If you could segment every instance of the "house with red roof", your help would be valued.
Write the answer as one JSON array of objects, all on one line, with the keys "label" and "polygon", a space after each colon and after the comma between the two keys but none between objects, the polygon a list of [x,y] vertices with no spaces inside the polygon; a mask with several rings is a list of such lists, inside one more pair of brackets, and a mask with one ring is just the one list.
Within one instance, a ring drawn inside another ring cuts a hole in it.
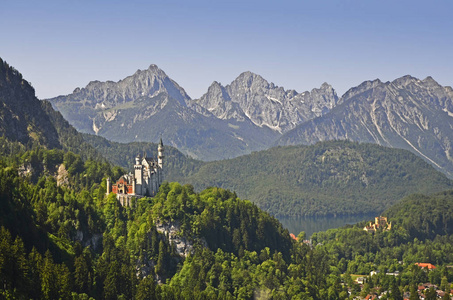
[{"label": "house with red roof", "polygon": [[436,268],[435,266],[430,263],[415,263],[415,265],[419,266],[421,268],[431,270]]}]

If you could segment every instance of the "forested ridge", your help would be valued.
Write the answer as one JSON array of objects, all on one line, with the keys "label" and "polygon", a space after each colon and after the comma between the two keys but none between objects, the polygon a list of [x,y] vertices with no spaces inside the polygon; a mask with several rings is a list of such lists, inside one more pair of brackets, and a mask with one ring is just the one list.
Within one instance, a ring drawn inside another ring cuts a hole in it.
[{"label": "forested ridge", "polygon": [[240,197],[251,200],[261,208],[277,216],[346,215],[350,214],[379,213],[388,208],[398,200],[412,193],[421,193],[428,194],[452,188],[452,181],[418,157],[405,150],[387,148],[371,144],[362,144],[346,141],[328,141],[309,146],[300,146],[278,147],[233,159],[207,163],[201,166],[198,172],[185,178],[184,182],[192,184],[198,191],[211,185],[235,190]]},{"label": "forested ridge", "polygon": [[[115,193],[105,197],[105,177],[119,178],[122,170],[103,163],[81,160],[80,156],[57,149],[37,148],[10,156],[3,156],[1,163],[0,182],[1,211],[0,216],[1,233],[0,278],[2,282],[1,292],[4,297],[49,299],[77,297],[93,297],[99,299],[133,298],[145,299],[159,295],[181,295],[183,286],[160,285],[156,282],[165,283],[185,264],[184,256],[177,254],[175,246],[165,234],[157,231],[156,224],[177,224],[178,234],[193,242],[194,247],[187,260],[194,264],[196,260],[222,255],[233,261],[248,255],[260,256],[263,262],[273,257],[277,260],[290,260],[292,245],[289,234],[276,219],[263,212],[250,202],[241,200],[233,193],[222,189],[212,188],[197,194],[190,185],[182,186],[177,183],[164,183],[155,198],[143,198],[133,202],[133,207],[122,207],[116,199]],[[59,185],[54,172],[60,164],[67,170],[67,181]],[[232,296],[235,290],[232,286],[225,293]],[[28,173],[20,172],[28,165]]]},{"label": "forested ridge", "polygon": [[[379,213],[388,208],[398,200],[412,193],[420,193],[429,194],[453,188],[452,181],[415,155],[405,150],[388,148],[372,144],[363,144],[345,141],[328,141],[309,146],[294,146],[278,147],[231,159],[212,162],[204,162],[192,159],[171,147],[166,147],[165,160],[165,178],[170,181],[176,181],[193,185],[198,192],[212,185],[235,191],[241,198],[250,200],[266,211],[276,216],[317,216]],[[130,143],[126,144],[111,142],[101,137],[83,134],[85,141],[105,156],[110,162],[125,168],[131,168],[135,155],[145,152],[152,156],[157,157],[157,145],[152,143]]]},{"label": "forested ridge", "polygon": [[[447,291],[445,299],[449,299],[449,293],[453,279],[453,270],[450,266],[453,261],[453,234],[451,225],[453,221],[453,191],[446,191],[429,196],[420,194],[416,194],[406,197],[383,213],[392,223],[392,229],[388,231],[377,230],[376,234],[371,234],[363,230],[366,222],[313,234],[313,242],[319,245],[330,259],[330,264],[336,267],[343,275],[345,282],[352,282],[351,274],[360,274],[368,279],[362,290],[356,285],[356,292],[361,295],[374,294],[380,295],[384,291],[393,289],[387,299],[403,299],[403,292],[411,292],[414,299],[420,299],[416,295],[417,286],[423,283],[431,283],[437,286],[441,291]],[[427,271],[420,268],[414,263],[430,263],[436,265],[435,269]],[[426,299],[437,299],[435,291],[426,291]],[[375,275],[371,276],[370,271],[378,271]]]}]

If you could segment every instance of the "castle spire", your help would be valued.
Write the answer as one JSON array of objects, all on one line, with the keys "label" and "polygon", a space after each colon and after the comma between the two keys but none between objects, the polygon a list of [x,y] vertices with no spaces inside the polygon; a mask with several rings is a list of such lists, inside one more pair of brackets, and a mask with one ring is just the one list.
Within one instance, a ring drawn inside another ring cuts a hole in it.
[{"label": "castle spire", "polygon": [[162,140],[162,138],[160,138],[160,141],[158,145],[158,164],[161,169],[163,168],[164,150],[164,146]]}]

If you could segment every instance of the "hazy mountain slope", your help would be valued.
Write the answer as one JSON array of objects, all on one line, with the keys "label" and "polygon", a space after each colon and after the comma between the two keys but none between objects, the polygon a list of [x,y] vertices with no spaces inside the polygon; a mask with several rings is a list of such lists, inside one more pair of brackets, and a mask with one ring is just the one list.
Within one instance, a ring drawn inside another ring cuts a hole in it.
[{"label": "hazy mountain slope", "polygon": [[379,213],[402,197],[412,193],[432,193],[452,188],[452,182],[447,177],[413,154],[405,150],[387,148],[371,144],[361,144],[343,141],[331,141],[308,146],[277,147],[228,160],[207,163],[201,167],[199,172],[187,178],[185,182],[193,184],[198,190],[210,186],[218,186],[236,191],[239,196],[251,200],[274,215],[319,215]]},{"label": "hazy mountain slope", "polygon": [[270,128],[279,132],[284,132],[307,120],[320,116],[326,113],[338,104],[338,98],[333,88],[325,82],[319,89],[314,89],[310,92],[298,93],[293,90],[286,91],[281,87],[276,86],[272,83],[268,83],[265,79],[258,75],[250,72],[244,72],[237,77],[232,83],[224,87],[219,82],[213,82],[206,93],[200,99],[189,101],[188,106],[206,115],[213,115],[220,119],[241,121],[248,120],[261,127],[265,126]]},{"label": "hazy mountain slope", "polygon": [[355,141],[375,143],[385,146],[406,149],[420,156],[451,177],[453,173],[453,151],[452,147],[453,135],[453,90],[449,87],[443,87],[429,77],[424,80],[420,80],[409,76],[405,76],[390,82],[383,83],[378,80],[365,82],[359,86],[348,91],[342,98],[342,103],[326,115],[304,123],[282,136],[277,143],[281,145],[300,144],[310,144],[319,141],[338,139],[346,139]]}]

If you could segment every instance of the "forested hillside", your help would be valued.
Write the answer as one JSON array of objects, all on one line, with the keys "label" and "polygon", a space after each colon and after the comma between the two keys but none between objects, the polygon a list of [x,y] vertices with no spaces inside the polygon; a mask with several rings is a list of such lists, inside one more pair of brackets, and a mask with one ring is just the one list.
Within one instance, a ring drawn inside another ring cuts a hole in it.
[{"label": "forested hillside", "polygon": [[[0,281],[0,294],[5,298],[72,299],[204,299],[252,299],[261,297],[275,299],[347,299],[350,291],[353,295],[388,292],[394,299],[422,282],[432,282],[443,288],[453,281],[453,272],[446,267],[453,259],[451,228],[453,204],[453,193],[445,192],[431,196],[414,195],[406,198],[385,213],[393,224],[389,232],[366,233],[362,228],[366,223],[314,234],[312,238],[313,247],[291,240],[288,233],[277,220],[250,202],[238,199],[235,193],[219,188],[210,188],[196,194],[192,186],[175,183],[164,183],[155,198],[142,198],[132,202],[132,207],[121,207],[114,194],[105,197],[105,176],[117,178],[123,170],[89,160],[83,161],[80,156],[61,150],[36,149],[2,157],[0,164]],[[367,285],[362,287],[354,282],[350,274],[368,275],[373,270],[381,270],[379,274],[368,278]],[[428,273],[415,266],[415,262],[436,263],[437,269]],[[59,174],[63,167],[67,170],[64,181]],[[385,273],[398,271],[403,275],[396,277]]]},{"label": "forested hillside", "polygon": [[50,103],[46,101],[40,101],[36,98],[34,88],[23,77],[21,73],[10,66],[0,58],[0,135],[5,141],[14,143],[8,143],[10,149],[2,141],[2,150],[4,154],[13,153],[14,144],[18,147],[25,149],[31,149],[37,146],[42,146],[48,148],[64,149],[81,155],[83,159],[94,159],[98,161],[106,161],[92,146],[85,142],[80,134],[64,119],[60,113],[53,110]]},{"label": "forested hillside", "polygon": [[453,183],[444,175],[416,156],[405,150],[393,149],[370,144],[362,144],[344,141],[329,141],[310,146],[300,146],[278,147],[233,159],[207,163],[201,166],[198,172],[186,178],[184,182],[191,183],[198,191],[212,185],[236,191],[240,197],[251,200],[261,208],[277,216],[292,215],[320,215],[380,213],[401,198],[412,193],[432,193],[451,188]]},{"label": "forested hillside", "polygon": [[[177,272],[179,263],[185,265],[185,258],[177,250],[176,241],[186,243],[191,254],[187,261],[190,266],[200,259],[205,260],[218,255],[232,261],[251,255],[254,263],[276,260],[283,263],[291,258],[292,244],[289,234],[276,219],[263,212],[250,202],[239,200],[234,193],[222,189],[212,188],[196,194],[191,186],[182,186],[177,183],[165,183],[156,198],[143,198],[133,202],[133,207],[122,207],[116,199],[115,194],[105,197],[105,183],[102,178],[108,176],[118,178],[122,170],[94,161],[83,161],[81,157],[70,152],[39,148],[2,158],[0,165],[0,197],[1,201],[0,220],[1,231],[0,244],[0,267],[1,293],[4,297],[49,299],[91,296],[97,298],[111,299],[119,295],[127,299],[135,297],[142,299],[164,293],[180,297],[182,291],[171,284],[158,287],[157,282],[166,282]],[[161,231],[164,224],[178,228],[170,235]],[[222,287],[222,291],[233,296],[235,288]],[[62,167],[66,170],[64,181],[59,177]],[[222,272],[213,260],[213,272]],[[193,281],[181,273],[178,280]],[[247,293],[251,293],[255,287],[251,286]],[[204,291],[190,290],[191,293]],[[206,276],[203,272],[197,276]]]},{"label": "forested hillside", "polygon": [[[353,283],[350,274],[358,274],[367,277],[367,282],[361,291],[361,295],[374,294],[380,295],[383,291],[392,290],[390,299],[402,299],[403,292],[410,292],[415,295],[419,284],[428,282],[437,285],[441,291],[450,291],[450,284],[453,280],[453,270],[447,266],[453,262],[453,238],[451,225],[453,221],[453,192],[449,191],[429,196],[419,194],[408,196],[382,214],[392,223],[392,229],[388,231],[379,230],[375,234],[364,231],[365,222],[352,226],[315,233],[312,238],[314,243],[322,243],[323,250],[330,259],[330,264],[336,267],[340,273],[344,273],[345,282]],[[416,266],[415,263],[431,263],[437,267],[433,270],[423,270]],[[428,290],[425,299],[437,299],[436,297],[428,296]],[[376,275],[370,276],[370,271],[377,271]],[[356,286],[358,295],[360,287]],[[409,299],[421,299],[415,297]]]},{"label": "forested hillside", "polygon": [[[186,156],[173,147],[165,146],[165,176],[166,180],[192,184],[198,191],[211,186],[220,187],[236,191],[241,198],[249,199],[263,209],[277,216],[304,216],[346,214],[379,213],[401,198],[412,193],[432,193],[452,188],[451,180],[408,151],[388,148],[371,144],[362,144],[343,141],[329,141],[310,146],[294,146],[273,148],[233,159],[205,163]],[[134,157],[139,153],[145,152],[155,157],[157,153],[157,145],[152,143],[121,143],[111,142],[102,137],[84,134],[84,139],[111,162],[127,169],[132,167]]]}]

